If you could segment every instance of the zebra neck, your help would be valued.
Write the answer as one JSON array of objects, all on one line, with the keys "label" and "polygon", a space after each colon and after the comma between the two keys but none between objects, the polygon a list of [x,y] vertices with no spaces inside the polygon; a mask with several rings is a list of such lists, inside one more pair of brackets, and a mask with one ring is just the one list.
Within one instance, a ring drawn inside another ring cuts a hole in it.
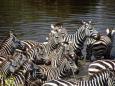
[{"label": "zebra neck", "polygon": [[72,72],[71,71],[70,65],[68,64],[67,60],[64,60],[62,64],[61,64],[59,68],[58,66],[58,71],[60,72],[59,75],[60,79],[61,78],[69,77]]},{"label": "zebra neck", "polygon": [[8,46],[3,46],[0,50],[0,54],[1,56],[4,55],[2,56],[7,55],[13,55],[13,54],[15,50],[15,48],[14,48],[10,45],[6,45]]}]

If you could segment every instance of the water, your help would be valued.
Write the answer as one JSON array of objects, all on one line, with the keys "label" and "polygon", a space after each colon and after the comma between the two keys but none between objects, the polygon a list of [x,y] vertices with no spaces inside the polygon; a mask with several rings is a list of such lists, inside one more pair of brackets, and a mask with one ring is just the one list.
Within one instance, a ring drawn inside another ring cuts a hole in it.
[{"label": "water", "polygon": [[[37,40],[41,42],[45,41],[46,36],[47,36],[50,31],[50,24],[57,22],[63,22],[64,25],[67,29],[69,33],[74,33],[76,29],[76,27],[78,27],[81,22],[81,20],[83,20],[87,21],[92,20],[92,21],[94,25],[97,30],[103,33],[105,33],[105,29],[109,27],[110,28],[114,28],[115,26],[115,5],[115,1],[113,0],[0,0],[0,38],[1,40],[7,35],[9,30],[13,30],[17,35],[19,39],[25,39]],[[114,48],[113,51],[115,50]]]}]

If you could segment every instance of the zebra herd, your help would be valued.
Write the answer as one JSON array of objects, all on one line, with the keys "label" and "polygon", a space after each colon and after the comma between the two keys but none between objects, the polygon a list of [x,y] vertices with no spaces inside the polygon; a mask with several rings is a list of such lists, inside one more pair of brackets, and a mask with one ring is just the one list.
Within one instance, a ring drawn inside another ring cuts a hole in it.
[{"label": "zebra herd", "polygon": [[[51,28],[52,28],[49,34],[48,33],[47,42],[42,43],[37,41],[31,40],[21,40],[16,37],[10,30],[9,35],[1,44],[0,49],[0,86],[115,86],[115,60],[111,58],[110,52],[111,52],[113,41],[113,34],[115,31],[112,29],[107,29],[107,35],[103,35],[96,31],[94,27],[91,22],[91,21],[87,22],[82,22],[82,25],[78,28],[74,34],[68,34],[67,30],[65,29],[61,23],[51,24]],[[86,59],[84,60],[89,61],[93,62],[89,65],[88,72],[88,78],[82,79],[76,79],[76,77],[75,76],[73,80],[69,80],[67,79],[72,78],[79,73],[79,60],[83,60]],[[84,43],[86,42],[87,44],[86,53],[86,57],[82,54],[82,50],[84,47]],[[96,59],[92,59],[92,55],[94,58]]]}]

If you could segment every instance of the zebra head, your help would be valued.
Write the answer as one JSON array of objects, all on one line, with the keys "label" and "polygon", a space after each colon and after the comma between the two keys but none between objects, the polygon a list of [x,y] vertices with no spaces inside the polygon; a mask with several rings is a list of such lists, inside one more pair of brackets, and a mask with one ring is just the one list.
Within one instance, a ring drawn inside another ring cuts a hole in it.
[{"label": "zebra head", "polygon": [[64,52],[63,53],[64,55],[68,55],[68,56],[72,57],[72,59],[74,59],[73,56],[74,58],[75,52],[74,53],[73,43],[71,42],[63,42],[61,43],[64,48]]},{"label": "zebra head", "polygon": [[[43,73],[41,71],[41,67],[39,67],[39,65],[34,64],[32,61],[28,60],[28,63],[27,63],[25,68],[23,69],[26,69],[25,76],[27,79],[30,79],[34,80],[39,79],[46,80],[47,78],[47,76]],[[29,81],[30,81],[31,80],[29,80]]]},{"label": "zebra head", "polygon": [[61,38],[60,33],[59,33],[56,31],[51,30],[51,33],[49,33],[48,42],[53,44],[56,45],[54,44],[59,44],[61,42]]},{"label": "zebra head", "polygon": [[94,28],[92,24],[91,25],[91,21],[90,20],[87,24],[87,22],[83,22],[83,25],[80,27],[83,29],[85,29],[86,37],[92,37],[92,38],[97,36],[98,37],[97,35],[98,33]]},{"label": "zebra head", "polygon": [[59,31],[63,28],[63,24],[61,23],[57,23],[55,24],[51,24],[51,28],[55,31]]},{"label": "zebra head", "polygon": [[[8,42],[8,46],[9,44],[11,45],[11,48],[13,50],[14,53],[15,49],[22,49],[23,46],[21,42],[19,39],[18,40],[16,36],[10,30],[10,35],[8,39],[10,41]],[[10,43],[11,43],[11,44]]]},{"label": "zebra head", "polygon": [[68,34],[66,29],[64,28],[62,23],[57,23],[53,25],[52,23],[51,26],[52,30],[56,32],[56,31],[60,33],[63,37]]},{"label": "zebra head", "polygon": [[64,47],[63,50],[64,48],[63,52],[64,50],[63,54],[63,58],[60,59],[66,58],[64,59],[67,60],[67,64],[65,66],[69,65],[68,66],[67,68],[68,70],[70,66],[70,70],[72,70],[73,75],[74,73],[78,73],[78,68],[75,62],[75,54],[72,44],[74,43],[63,42],[62,45]]},{"label": "zebra head", "polygon": [[26,56],[22,53],[24,52],[18,50],[17,52],[17,49],[13,56],[11,60],[10,58],[10,67],[9,68],[10,72],[14,73],[14,72],[20,68],[27,60]]}]

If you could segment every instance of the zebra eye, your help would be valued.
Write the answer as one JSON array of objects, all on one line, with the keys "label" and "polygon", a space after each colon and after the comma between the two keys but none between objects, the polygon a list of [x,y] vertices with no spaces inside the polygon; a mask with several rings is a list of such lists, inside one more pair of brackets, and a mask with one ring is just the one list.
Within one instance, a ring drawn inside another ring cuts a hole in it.
[{"label": "zebra eye", "polygon": [[73,65],[72,62],[73,61],[70,61],[70,65]]}]

